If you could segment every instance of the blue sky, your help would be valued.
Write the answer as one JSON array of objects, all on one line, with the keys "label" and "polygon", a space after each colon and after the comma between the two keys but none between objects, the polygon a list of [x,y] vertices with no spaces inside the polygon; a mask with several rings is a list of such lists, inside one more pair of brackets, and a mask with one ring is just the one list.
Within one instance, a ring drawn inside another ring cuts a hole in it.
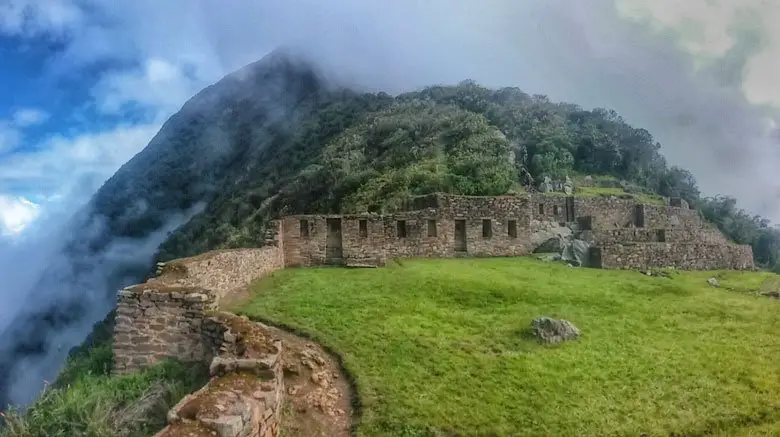
[{"label": "blue sky", "polygon": [[669,160],[693,170],[706,194],[733,194],[748,209],[780,220],[780,182],[775,176],[780,160],[778,125],[780,121],[780,27],[780,3],[752,0],[727,2],[655,0],[563,0],[496,0],[362,1],[266,0],[0,0],[0,234],[18,231],[46,211],[70,209],[84,202],[115,170],[145,146],[163,122],[197,91],[282,44],[300,46],[342,79],[359,86],[393,92],[435,83],[454,83],[469,77],[490,86],[508,85],[582,104],[615,108],[632,123],[649,129],[659,139]]}]

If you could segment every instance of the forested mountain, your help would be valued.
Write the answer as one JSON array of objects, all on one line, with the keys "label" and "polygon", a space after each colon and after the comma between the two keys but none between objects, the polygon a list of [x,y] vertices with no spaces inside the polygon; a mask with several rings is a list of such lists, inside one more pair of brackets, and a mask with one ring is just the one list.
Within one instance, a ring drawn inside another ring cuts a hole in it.
[{"label": "forested mountain", "polygon": [[228,143],[219,147],[247,149],[225,173],[224,181],[205,211],[171,236],[161,247],[160,260],[186,256],[218,247],[237,247],[261,244],[267,220],[284,213],[382,211],[394,208],[407,196],[437,191],[477,195],[505,194],[545,175],[558,178],[568,175],[608,175],[651,193],[683,197],[734,241],[753,246],[756,260],[762,267],[775,268],[780,248],[780,233],[764,218],[752,216],[736,207],[736,200],[729,197],[702,198],[693,175],[684,169],[668,164],[651,132],[631,126],[613,110],[598,108],[589,111],[571,103],[554,102],[542,95],[529,95],[517,88],[488,89],[469,80],[453,86],[434,86],[393,97],[386,94],[359,94],[344,90],[319,88],[303,99],[310,103],[304,115],[261,129],[253,122],[251,96],[218,110],[244,119],[226,123]]},{"label": "forested mountain", "polygon": [[[587,110],[571,103],[553,102],[543,96],[529,95],[517,88],[488,89],[468,80],[453,86],[434,86],[396,96],[380,93],[358,93],[327,82],[313,64],[281,50],[228,76],[194,96],[164,126],[146,148],[127,163],[97,192],[76,222],[62,262],[50,268],[37,287],[51,291],[38,306],[19,315],[12,331],[0,332],[0,374],[11,375],[10,368],[50,347],[49,333],[79,323],[96,321],[94,303],[78,292],[89,286],[104,294],[109,305],[117,288],[139,280],[151,269],[158,246],[157,259],[165,260],[219,248],[261,245],[269,220],[283,213],[381,211],[393,208],[409,195],[438,191],[475,195],[495,195],[522,190],[523,184],[543,176],[606,175],[628,182],[642,190],[667,196],[681,196],[735,241],[752,245],[758,264],[776,269],[780,235],[765,219],[748,215],[730,198],[701,199],[693,174],[667,163],[651,133],[628,124],[615,111],[604,109]],[[153,248],[111,257],[107,248],[118,241],[135,241],[167,229],[171,217],[199,211],[203,210],[181,227],[149,243]],[[0,379],[0,393],[8,392]],[[69,283],[71,292],[60,290]]]}]

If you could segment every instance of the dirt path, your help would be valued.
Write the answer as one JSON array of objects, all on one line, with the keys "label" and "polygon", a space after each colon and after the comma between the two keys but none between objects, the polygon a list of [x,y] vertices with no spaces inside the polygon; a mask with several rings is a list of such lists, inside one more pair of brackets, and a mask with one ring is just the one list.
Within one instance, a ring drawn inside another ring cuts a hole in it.
[{"label": "dirt path", "polygon": [[[337,359],[316,343],[279,328],[263,325],[277,338],[283,341],[282,355],[286,396],[281,419],[281,437],[349,437],[353,414],[352,407],[353,392],[351,384],[343,373]],[[246,288],[232,293],[222,300],[220,306],[222,310],[234,312],[252,297]]]}]

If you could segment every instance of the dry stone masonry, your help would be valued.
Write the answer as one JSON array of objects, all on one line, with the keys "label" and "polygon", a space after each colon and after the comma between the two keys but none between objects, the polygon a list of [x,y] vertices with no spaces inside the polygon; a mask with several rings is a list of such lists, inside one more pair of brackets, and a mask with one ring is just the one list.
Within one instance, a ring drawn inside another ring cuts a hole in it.
[{"label": "dry stone masonry", "polygon": [[[724,235],[707,223],[680,198],[667,199],[665,205],[643,204],[631,199],[612,197],[579,197],[552,193],[511,196],[484,197],[437,194],[415,198],[402,210],[393,214],[309,215],[286,216],[281,219],[283,239],[283,262],[285,267],[330,264],[353,266],[382,265],[389,258],[417,257],[516,256],[529,254],[551,238],[551,229],[573,228],[579,245],[587,245],[593,253],[586,254],[591,266],[605,268],[633,268],[674,267],[682,269],[753,269],[751,248],[730,243]],[[568,234],[556,231],[556,235]]]},{"label": "dry stone masonry", "polygon": [[668,199],[665,205],[640,204],[631,199],[574,196],[552,193],[512,196],[474,197],[437,194],[415,198],[395,214],[307,215],[286,216],[272,223],[263,248],[214,251],[160,265],[157,277],[120,291],[117,297],[113,373],[133,372],[167,358],[208,364],[212,378],[206,386],[181,400],[169,414],[169,425],[156,437],[207,436],[234,437],[276,437],[279,432],[280,405],[285,392],[280,361],[283,345],[271,337],[267,327],[219,310],[220,299],[261,277],[284,267],[330,264],[353,266],[380,266],[389,258],[418,257],[504,256],[528,255],[545,243],[562,250],[564,259],[573,251],[592,266],[606,268],[754,269],[751,247],[731,243],[680,199]]},{"label": "dry stone masonry", "polygon": [[246,286],[252,281],[282,267],[282,242],[277,221],[273,241],[265,248],[210,252],[200,256],[175,261],[161,266],[160,275],[142,284],[126,288],[118,293],[113,352],[113,372],[122,374],[146,367],[167,358],[208,364],[211,379],[204,387],[181,400],[169,413],[167,427],[158,433],[155,437],[274,437],[279,435],[279,418],[284,391],[281,357],[283,344],[273,338],[266,327],[230,313],[218,311],[219,299],[231,291]]}]

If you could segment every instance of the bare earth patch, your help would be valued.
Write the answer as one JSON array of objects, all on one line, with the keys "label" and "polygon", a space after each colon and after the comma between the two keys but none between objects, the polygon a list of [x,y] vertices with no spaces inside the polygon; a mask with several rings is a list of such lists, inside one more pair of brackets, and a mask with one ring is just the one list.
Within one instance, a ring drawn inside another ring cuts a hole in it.
[{"label": "bare earth patch", "polygon": [[[352,407],[353,391],[349,382],[336,359],[318,344],[279,328],[267,326],[273,337],[283,342],[282,359],[284,375],[285,395],[281,416],[281,437],[349,437],[353,414]],[[220,301],[220,308],[232,312],[250,299],[251,295],[246,288],[234,290]]]},{"label": "bare earth patch", "polygon": [[352,414],[351,402],[352,396],[351,386],[343,374],[337,361],[319,345],[277,328],[270,328],[276,337],[282,340],[284,345],[282,358],[285,380],[285,405],[282,410],[281,429],[282,437],[346,437],[350,435],[350,426]]}]

